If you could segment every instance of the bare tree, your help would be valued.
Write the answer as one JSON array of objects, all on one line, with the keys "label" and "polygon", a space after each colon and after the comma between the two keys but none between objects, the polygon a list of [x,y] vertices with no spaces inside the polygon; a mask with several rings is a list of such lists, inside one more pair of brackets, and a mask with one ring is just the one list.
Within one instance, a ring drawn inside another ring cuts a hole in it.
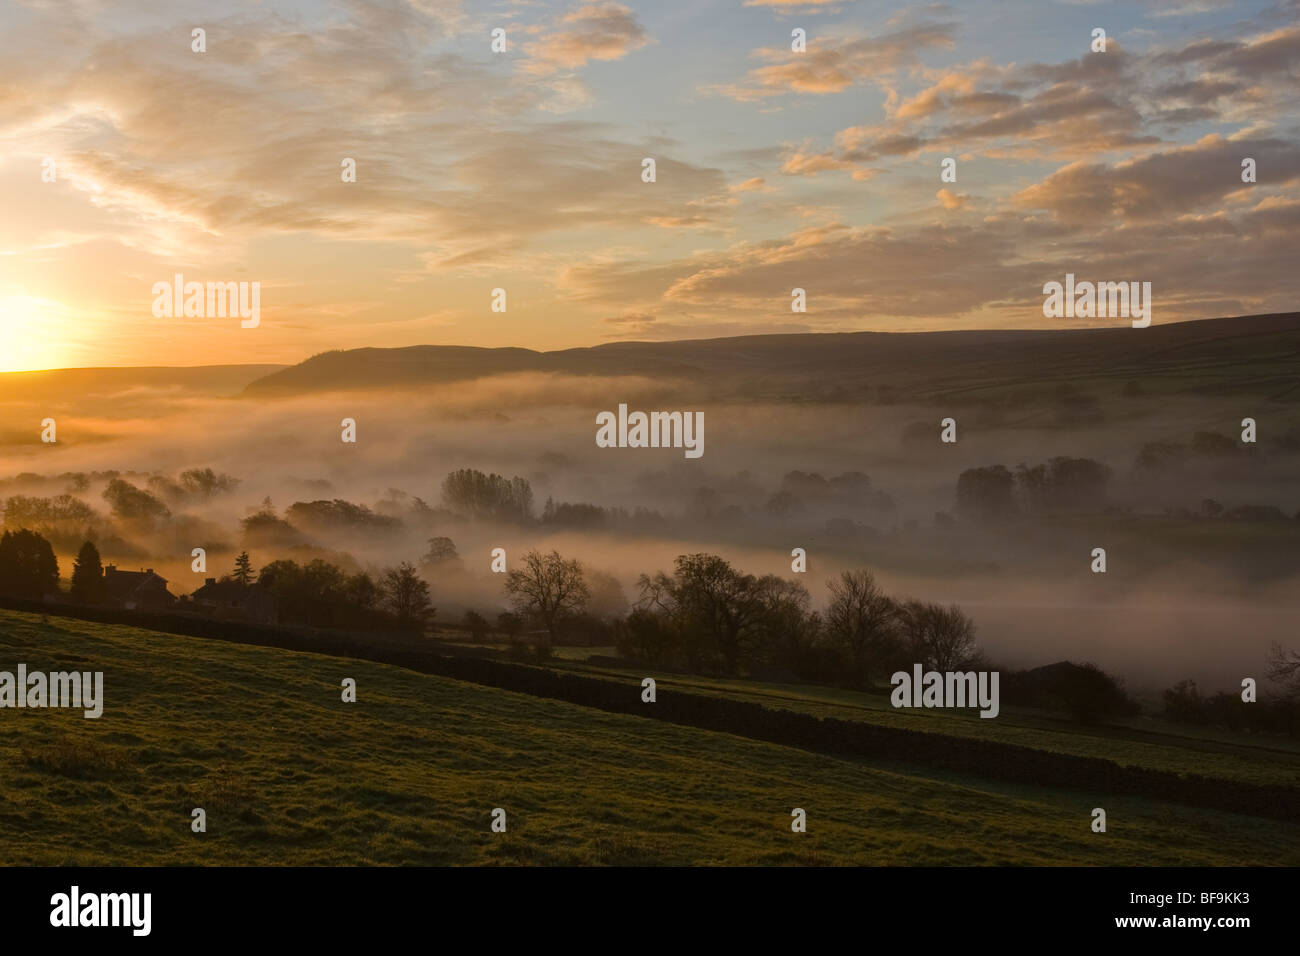
[{"label": "bare tree", "polygon": [[522,567],[508,572],[505,583],[506,590],[516,611],[533,615],[540,620],[547,631],[550,642],[555,643],[559,623],[567,616],[581,610],[589,600],[590,592],[584,577],[581,564],[575,559],[566,560],[556,550],[544,555],[534,550],[527,553],[522,560]]},{"label": "bare tree", "polygon": [[396,617],[403,627],[416,626],[423,627],[425,623],[436,612],[431,604],[428,584],[418,574],[410,562],[403,562],[395,568],[391,568],[384,573],[380,585],[386,606]]},{"label": "bare tree", "polygon": [[957,670],[965,666],[975,658],[977,651],[974,636],[974,622],[955,605],[944,607],[938,604],[913,601],[903,604],[901,618],[909,645],[913,653],[927,668],[943,672]]},{"label": "bare tree", "polygon": [[639,576],[637,584],[640,594],[634,608],[664,614],[670,613],[672,609],[671,591],[673,584],[672,580],[663,572],[659,572],[653,577],[643,573]]},{"label": "bare tree", "polygon": [[1278,642],[1273,642],[1267,659],[1269,680],[1280,684],[1286,697],[1300,696],[1300,651],[1284,649]]},{"label": "bare tree", "polygon": [[802,584],[772,575],[764,575],[755,582],[753,595],[761,610],[754,628],[754,635],[747,649],[751,656],[767,663],[785,667],[797,662],[799,654],[805,649],[811,636],[809,612],[811,597],[807,589]]},{"label": "bare tree", "polygon": [[831,599],[825,614],[826,632],[831,641],[844,649],[854,670],[854,678],[861,682],[869,677],[869,669],[880,663],[888,664],[888,658],[898,650],[899,607],[876,583],[870,570],[843,571],[839,578],[828,583]]}]

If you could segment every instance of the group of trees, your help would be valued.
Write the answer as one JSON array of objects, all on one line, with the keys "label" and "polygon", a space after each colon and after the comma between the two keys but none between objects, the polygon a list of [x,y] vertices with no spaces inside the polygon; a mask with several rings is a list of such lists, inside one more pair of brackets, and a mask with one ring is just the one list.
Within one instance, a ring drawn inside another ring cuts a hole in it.
[{"label": "group of trees", "polygon": [[430,598],[429,586],[408,561],[384,571],[376,578],[365,572],[350,573],[320,558],[303,564],[290,560],[273,561],[261,569],[256,583],[272,597],[280,621],[318,627],[366,629],[391,626],[404,630],[422,631],[436,613]]},{"label": "group of trees", "polygon": [[156,475],[149,478],[147,483],[153,494],[178,502],[188,500],[205,501],[219,495],[233,491],[240,483],[239,479],[215,471],[208,467],[185,470],[181,472],[176,480],[164,475]]},{"label": "group of trees", "polygon": [[355,531],[388,534],[401,530],[404,521],[396,515],[378,512],[365,505],[337,498],[295,502],[286,509],[283,518],[278,514],[270,498],[265,498],[261,505],[241,520],[243,540],[247,545],[258,548],[279,548],[299,546],[308,543],[305,533],[326,534]]},{"label": "group of trees", "polygon": [[99,521],[99,516],[92,508],[73,495],[63,494],[51,497],[11,496],[4,501],[4,524],[13,527],[26,528],[67,523],[82,525]]},{"label": "group of trees", "polygon": [[398,531],[402,526],[401,519],[394,516],[376,513],[368,507],[337,498],[330,500],[317,500],[309,502],[296,502],[287,509],[285,517],[292,526],[319,531],[344,530],[360,530],[386,532]]},{"label": "group of trees", "polygon": [[38,600],[48,593],[57,593],[59,586],[59,570],[57,560],[49,541],[36,532],[24,528],[15,531],[5,530],[0,537],[0,593],[10,597]]},{"label": "group of trees", "polygon": [[1292,737],[1300,737],[1300,695],[1285,692],[1248,703],[1242,700],[1239,693],[1219,692],[1212,695],[1202,695],[1195,681],[1183,680],[1163,692],[1163,716],[1170,721],[1204,727],[1212,727],[1231,731],[1268,734],[1285,734]]},{"label": "group of trees", "polygon": [[1228,461],[1245,458],[1253,452],[1253,446],[1245,445],[1224,434],[1210,431],[1196,431],[1188,443],[1161,441],[1147,442],[1141,449],[1135,461],[1135,466],[1140,469],[1151,470],[1161,470],[1176,467],[1185,467],[1190,461]]},{"label": "group of trees", "polygon": [[14,495],[4,500],[4,523],[11,528],[26,528],[40,533],[62,550],[74,550],[80,541],[93,537],[122,544],[108,520],[74,493],[88,492],[92,479],[106,481],[102,494],[113,518],[138,530],[155,527],[173,518],[167,503],[206,499],[233,490],[239,483],[237,479],[208,468],[197,468],[181,472],[176,480],[164,475],[149,476],[146,489],[121,476],[120,472],[66,473],[58,477],[70,483],[71,491],[49,497]]},{"label": "group of trees", "polygon": [[[51,544],[42,535],[29,529],[6,530],[0,538],[0,592],[7,596],[36,600],[59,592],[59,566]],[[74,561],[70,591],[72,597],[82,603],[93,604],[104,600],[104,572],[99,553],[93,542],[84,541]]]},{"label": "group of trees", "polygon": [[[534,652],[549,657],[550,647],[597,621],[610,629],[624,655],[648,664],[732,675],[780,671],[805,679],[862,688],[886,683],[892,673],[920,664],[928,671],[986,669],[989,665],[976,645],[974,623],[958,607],[890,597],[866,569],[846,571],[830,581],[825,612],[810,611],[810,595],[804,585],[772,575],[744,574],[718,555],[700,553],[678,556],[672,572],[640,576],[639,597],[629,614],[611,613],[622,605],[622,592],[611,577],[555,552],[529,551],[505,577],[505,589],[513,610],[498,614],[494,625],[476,611],[466,611],[463,623],[478,640],[495,628],[520,649],[519,636],[530,627],[545,635]],[[428,584],[410,562],[403,562],[378,574],[350,573],[324,560],[276,560],[255,572],[247,552],[241,552],[226,580],[269,594],[282,623],[334,628],[423,630],[435,617]],[[1254,732],[1300,734],[1300,653],[1273,645],[1266,674],[1276,689],[1271,699],[1245,705],[1237,694],[1201,695],[1194,682],[1184,681],[1164,693],[1164,712],[1168,720]],[[1060,663],[1027,671],[1002,671],[1005,702],[1066,711],[1081,721],[1134,714],[1136,706],[1118,680],[1091,664]],[[35,600],[59,590],[59,565],[50,543],[36,531],[7,529],[0,538],[0,595]],[[73,564],[69,596],[80,603],[95,604],[104,600],[104,569],[95,543],[84,541]],[[434,538],[430,549],[444,560],[456,557],[451,539]]]},{"label": "group of trees", "polygon": [[1017,468],[1015,477],[1022,509],[1033,512],[1098,511],[1106,505],[1107,488],[1113,472],[1110,467],[1093,459],[1057,456],[1045,463],[1031,467],[1021,464]]},{"label": "group of trees", "polygon": [[847,514],[857,514],[865,511],[887,516],[896,510],[896,504],[890,495],[873,487],[868,476],[858,471],[847,472],[827,478],[819,473],[795,470],[785,474],[777,491],[767,499],[762,510],[771,516],[784,517],[812,510],[825,512],[837,510]]},{"label": "group of trees", "polygon": [[1031,468],[1021,463],[1014,472],[1002,465],[989,466],[964,470],[959,476],[956,489],[956,510],[961,516],[978,520],[994,520],[1007,518],[1021,512],[1049,512],[1096,511],[1105,506],[1108,486],[1112,473],[1110,467],[1091,459],[1058,456]]},{"label": "group of trees", "polygon": [[1194,680],[1183,680],[1163,692],[1163,715],[1170,721],[1247,732],[1272,734],[1283,733],[1293,737],[1300,737],[1300,651],[1285,648],[1274,641],[1265,660],[1266,693],[1260,693],[1255,701],[1246,702],[1239,692],[1219,692],[1212,695],[1203,695]]},{"label": "group of trees", "polygon": [[[811,596],[803,585],[772,575],[743,574],[717,555],[697,554],[679,556],[671,574],[642,575],[639,601],[626,619],[621,616],[622,593],[615,580],[559,553],[530,551],[505,576],[505,589],[513,610],[499,616],[496,625],[514,639],[528,626],[545,633],[544,649],[600,621],[628,655],[647,662],[734,675],[772,666],[812,679],[844,680],[861,687],[917,662],[938,670],[965,668],[977,661],[973,624],[958,608],[894,599],[883,593],[868,571],[846,572],[830,583],[830,601],[824,616],[809,610]],[[424,629],[434,616],[428,582],[406,561],[373,577],[365,572],[349,573],[322,558],[305,563],[278,559],[255,572],[245,551],[226,580],[264,590],[273,600],[280,622],[320,627]],[[35,598],[58,590],[58,565],[49,543],[35,532],[5,532],[0,542],[0,587],[11,596]],[[103,571],[98,550],[88,540],[74,562],[71,595],[80,602],[95,603],[103,597]],[[487,620],[474,612],[465,617],[473,632],[486,633]],[[433,540],[430,548],[455,555],[451,541]],[[593,593],[601,613],[593,615]]]},{"label": "group of trees", "polygon": [[1191,509],[1170,507],[1165,509],[1166,516],[1187,519],[1195,518],[1218,519],[1240,522],[1283,522],[1293,520],[1300,520],[1300,510],[1293,516],[1288,515],[1283,509],[1273,505],[1246,504],[1229,507],[1213,498],[1202,499],[1199,509],[1194,513]]},{"label": "group of trees", "polygon": [[277,513],[270,498],[266,497],[260,506],[241,520],[242,535],[244,542],[253,547],[278,548],[292,547],[303,544],[305,540],[300,531]]},{"label": "group of trees", "polygon": [[[646,662],[683,666],[692,669],[738,674],[743,666],[764,662],[769,652],[779,653],[776,643],[800,644],[809,598],[805,588],[772,575],[761,577],[741,573],[717,555],[699,553],[677,557],[672,574],[642,575],[637,583],[641,595],[627,621],[623,651]],[[782,636],[774,632],[783,625],[790,629]]]},{"label": "group of trees", "polygon": [[113,478],[108,483],[101,495],[109,504],[114,516],[124,520],[149,524],[164,520],[171,516],[171,512],[164,502],[154,495],[121,478]]},{"label": "group of trees", "polygon": [[[825,614],[810,611],[811,597],[804,585],[773,575],[758,576],[741,572],[717,555],[699,553],[679,556],[671,574],[642,575],[638,583],[640,594],[629,614],[618,617],[615,633],[621,653],[646,663],[704,672],[737,674],[776,669],[806,678],[867,686],[915,663],[937,670],[967,669],[980,663],[972,621],[956,607],[893,598],[883,592],[868,570],[848,571],[829,583],[830,599]],[[593,591],[607,588],[604,576],[555,551],[545,554],[530,551],[506,577],[505,588],[519,622],[537,626],[554,645],[592,616]],[[473,628],[485,629],[487,620],[476,614],[465,621]]]},{"label": "group of trees", "polygon": [[640,599],[624,623],[620,647],[625,654],[650,663],[731,674],[777,669],[813,680],[827,680],[862,687],[887,679],[893,672],[920,663],[928,669],[951,670],[973,668],[981,660],[975,643],[973,622],[956,607],[893,598],[883,592],[868,570],[846,571],[828,584],[830,597],[825,613],[810,612],[811,596],[803,585],[772,575],[758,576],[741,572],[719,556],[708,554],[680,555],[671,574],[644,575],[639,579]]},{"label": "group of trees", "polygon": [[574,529],[590,530],[603,528],[608,524],[610,515],[607,509],[593,504],[556,502],[548,496],[541,517],[541,524]]},{"label": "group of trees", "polygon": [[41,534],[61,549],[71,549],[90,532],[103,527],[103,520],[97,512],[83,501],[71,494],[44,497],[15,495],[6,499],[3,508],[5,525],[11,528],[26,528]]},{"label": "group of trees", "polygon": [[[302,565],[292,560],[276,560],[256,572],[246,551],[239,553],[232,572],[224,579],[249,588],[258,587],[272,598],[280,621],[322,627],[388,628],[422,631],[437,613],[430,599],[429,585],[408,561],[382,571],[377,578],[363,572],[351,574],[320,558]],[[50,542],[37,532],[24,529],[4,531],[0,539],[0,595],[35,600],[59,592],[59,566]],[[74,561],[68,596],[80,604],[97,604],[105,599],[105,576],[100,554],[93,541],[84,541]]]},{"label": "group of trees", "polygon": [[486,474],[475,469],[460,469],[449,473],[442,483],[442,497],[444,505],[453,512],[475,518],[525,523],[533,518],[533,493],[528,480],[517,476],[509,479],[495,473]]}]

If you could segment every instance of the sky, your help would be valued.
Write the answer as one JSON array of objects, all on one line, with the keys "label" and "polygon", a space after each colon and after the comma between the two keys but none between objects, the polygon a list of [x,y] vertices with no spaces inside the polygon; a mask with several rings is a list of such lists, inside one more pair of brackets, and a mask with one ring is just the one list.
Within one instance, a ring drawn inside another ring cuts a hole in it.
[{"label": "sky", "polygon": [[[766,333],[1115,325],[1126,320],[1044,317],[1043,284],[1065,278],[1151,282],[1153,322],[1295,310],[1300,280],[1300,1],[1142,0],[1114,3],[1002,0],[905,6],[862,0],[655,0],[648,2],[385,0],[251,2],[8,0],[0,7],[0,371],[64,367],[292,363],[330,349],[442,344],[554,349],[614,342]],[[260,321],[249,329],[232,316],[155,316],[155,285],[180,273],[186,281],[259,283]],[[806,311],[792,312],[792,289],[805,289]],[[956,182],[940,180],[944,159],[955,159]],[[1245,158],[1255,160],[1256,182],[1241,181]],[[1093,52],[1093,29],[1106,30],[1105,52]],[[505,311],[492,311],[493,289],[505,289]],[[355,160],[356,182],[343,182],[344,160]],[[806,50],[793,51],[792,31],[805,31]],[[655,181],[643,181],[644,159],[655,159]],[[495,29],[504,30],[505,52],[491,49]],[[205,51],[194,51],[193,29],[204,30]]]}]

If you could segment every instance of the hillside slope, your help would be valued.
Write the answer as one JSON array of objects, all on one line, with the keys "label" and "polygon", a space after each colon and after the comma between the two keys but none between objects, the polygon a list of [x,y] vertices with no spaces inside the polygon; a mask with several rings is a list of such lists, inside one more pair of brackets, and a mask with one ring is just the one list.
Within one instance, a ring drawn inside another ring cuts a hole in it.
[{"label": "hillside slope", "polygon": [[1045,331],[953,331],[918,333],[842,333],[769,335],[665,342],[629,342],[548,352],[430,345],[388,349],[369,348],[325,353],[253,381],[242,393],[246,396],[458,382],[509,373],[537,372],[576,375],[633,375],[677,383],[674,392],[706,397],[783,398],[842,400],[865,395],[922,398],[942,396],[976,398],[1045,384],[1083,386],[1095,381],[1120,382],[1139,378],[1145,390],[1211,394],[1247,394],[1300,402],[1300,312],[1158,325],[1140,331],[1126,327]]},{"label": "hillside slope", "polygon": [[[1300,862],[1300,826],[1088,793],[998,786],[948,775],[908,775],[726,735],[606,713],[364,662],[214,642],[119,627],[0,611],[0,668],[104,670],[105,716],[93,721],[71,711],[0,710],[0,840],[9,864],[1061,864],[1123,865],[1281,863]],[[1090,811],[1101,804],[1110,816],[1106,835],[1089,831]],[[190,810],[199,805],[208,810],[208,833],[190,833]],[[358,704],[341,703],[339,685],[344,676],[357,679]],[[508,812],[508,833],[489,832],[490,812],[500,806]],[[808,833],[790,833],[791,808],[808,810]]]}]

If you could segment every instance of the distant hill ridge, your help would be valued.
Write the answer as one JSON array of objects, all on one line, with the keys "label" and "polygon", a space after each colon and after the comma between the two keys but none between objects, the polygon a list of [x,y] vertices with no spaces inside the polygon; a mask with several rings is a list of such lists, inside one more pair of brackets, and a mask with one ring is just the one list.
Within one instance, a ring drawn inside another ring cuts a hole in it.
[{"label": "distant hill ridge", "polygon": [[984,330],[773,334],[658,342],[623,342],[545,352],[526,349],[428,345],[393,348],[366,348],[324,353],[255,380],[242,391],[250,396],[462,382],[503,374],[535,372],[585,376],[634,375],[681,382],[702,397],[853,399],[865,387],[901,390],[900,399],[1049,383],[1080,385],[1095,379],[1157,384],[1161,390],[1205,393],[1248,392],[1283,401],[1300,401],[1300,313],[1293,312],[1154,325],[1144,330],[1128,327],[1049,330]]},{"label": "distant hill ridge", "polygon": [[0,400],[13,399],[62,401],[71,396],[87,397],[116,395],[128,389],[157,389],[199,394],[227,396],[236,393],[250,383],[286,367],[282,364],[246,364],[240,365],[185,366],[90,367],[8,372],[0,373]]}]

